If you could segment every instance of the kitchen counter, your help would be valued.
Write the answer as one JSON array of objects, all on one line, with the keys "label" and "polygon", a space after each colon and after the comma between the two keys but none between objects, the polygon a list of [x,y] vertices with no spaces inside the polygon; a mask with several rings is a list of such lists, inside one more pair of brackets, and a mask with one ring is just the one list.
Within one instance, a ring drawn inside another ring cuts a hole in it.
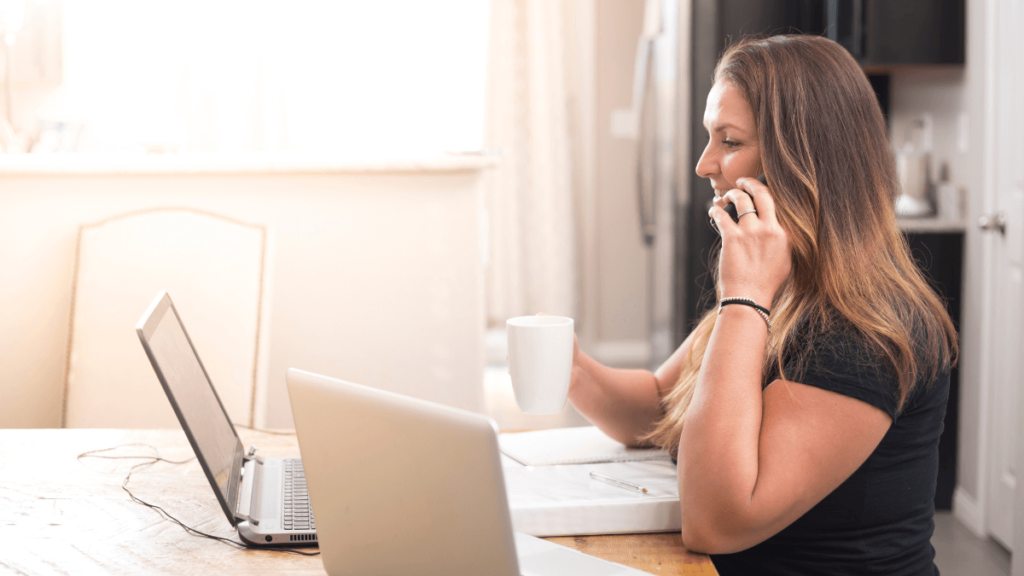
[{"label": "kitchen counter", "polygon": [[966,222],[962,220],[944,220],[932,217],[930,218],[898,218],[898,223],[901,231],[909,233],[963,233],[966,229]]}]

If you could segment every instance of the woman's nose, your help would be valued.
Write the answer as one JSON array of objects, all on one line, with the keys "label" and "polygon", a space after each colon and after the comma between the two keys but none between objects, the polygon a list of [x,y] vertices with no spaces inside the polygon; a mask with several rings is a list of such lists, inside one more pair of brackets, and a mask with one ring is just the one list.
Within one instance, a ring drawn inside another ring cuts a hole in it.
[{"label": "woman's nose", "polygon": [[695,171],[698,176],[702,178],[710,178],[717,173],[717,164],[710,150],[710,145],[705,147],[705,148],[695,168]]}]

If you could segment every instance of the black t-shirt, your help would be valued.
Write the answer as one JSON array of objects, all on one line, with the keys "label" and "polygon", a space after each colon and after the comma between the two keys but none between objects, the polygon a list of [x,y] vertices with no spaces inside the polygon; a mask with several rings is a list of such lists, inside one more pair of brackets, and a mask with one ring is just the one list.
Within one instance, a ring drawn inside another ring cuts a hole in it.
[{"label": "black t-shirt", "polygon": [[883,364],[850,332],[825,339],[811,347],[803,376],[795,379],[787,368],[787,378],[858,399],[887,412],[894,422],[870,457],[843,483],[795,522],[760,544],[739,553],[711,556],[720,576],[756,574],[824,574],[938,575],[930,539],[933,532],[934,498],[938,465],[938,448],[949,390],[949,372],[946,368],[934,382],[921,382],[914,388],[901,413],[897,413],[897,381],[891,369],[879,368]]}]

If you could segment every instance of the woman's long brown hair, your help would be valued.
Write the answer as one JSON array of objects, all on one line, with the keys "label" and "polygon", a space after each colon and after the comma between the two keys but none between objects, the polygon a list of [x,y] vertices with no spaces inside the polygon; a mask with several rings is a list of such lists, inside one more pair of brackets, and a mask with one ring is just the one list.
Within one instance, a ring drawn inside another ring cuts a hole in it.
[{"label": "woman's long brown hair", "polygon": [[[743,39],[726,50],[715,69],[715,82],[729,82],[745,97],[755,115],[763,169],[775,203],[778,220],[788,235],[792,250],[792,274],[773,300],[772,323],[762,368],[763,386],[772,378],[800,381],[810,346],[821,344],[829,334],[851,330],[898,381],[894,393],[901,412],[916,384],[929,383],[955,362],[958,350],[956,330],[943,304],[915,264],[906,241],[898,227],[894,207],[899,188],[885,122],[874,93],[863,71],[843,47],[822,37],[791,35]],[[666,415],[646,437],[640,439],[676,451],[717,312],[714,308],[703,316],[691,337],[692,345],[677,385],[662,399]]]}]

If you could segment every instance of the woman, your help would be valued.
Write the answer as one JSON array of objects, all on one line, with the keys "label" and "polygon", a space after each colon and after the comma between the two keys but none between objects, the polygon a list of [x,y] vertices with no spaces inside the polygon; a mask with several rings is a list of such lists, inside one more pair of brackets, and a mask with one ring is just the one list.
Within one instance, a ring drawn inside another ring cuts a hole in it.
[{"label": "woman", "polygon": [[[957,354],[956,334],[948,314],[915,265],[894,216],[897,181],[885,123],[871,87],[853,58],[839,44],[815,36],[777,36],[766,39],[746,39],[726,50],[718,64],[703,121],[711,137],[695,170],[714,187],[714,204],[709,213],[723,237],[715,275],[719,307],[708,312],[678,350],[656,373],[609,369],[576,350],[569,397],[577,409],[615,439],[630,445],[660,445],[677,454],[684,543],[691,550],[709,553],[721,574],[935,574],[931,538],[938,444],[948,394],[949,370]],[[738,224],[723,211],[727,203],[736,204]],[[753,178],[764,173],[767,186]]]}]

